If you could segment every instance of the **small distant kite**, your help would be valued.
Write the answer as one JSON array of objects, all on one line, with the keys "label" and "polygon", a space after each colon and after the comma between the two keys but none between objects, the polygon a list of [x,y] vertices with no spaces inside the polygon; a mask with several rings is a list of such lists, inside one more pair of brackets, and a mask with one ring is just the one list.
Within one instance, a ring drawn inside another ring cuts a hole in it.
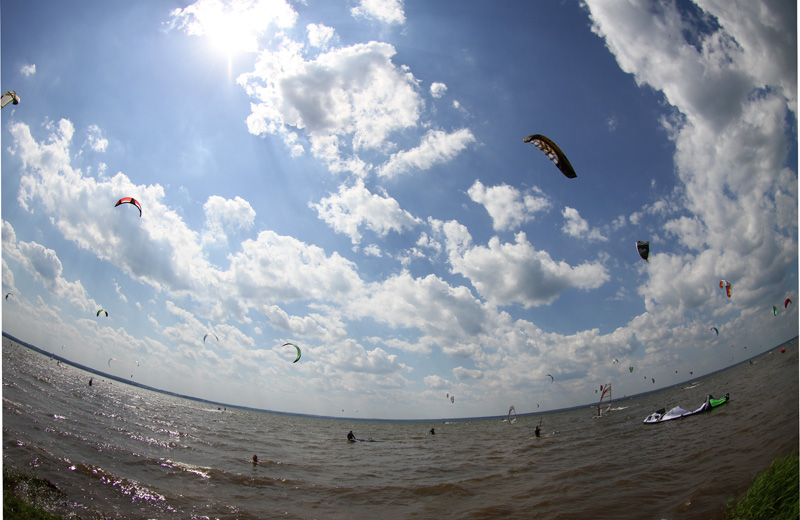
[{"label": "small distant kite", "polygon": [[634,367],[633,366],[629,366],[629,371],[631,374],[634,370]]},{"label": "small distant kite", "polygon": [[281,346],[294,346],[297,351],[297,356],[293,363],[295,363],[300,359],[301,355],[301,351],[299,347],[295,344],[293,343],[286,343]]},{"label": "small distant kite", "polygon": [[720,283],[720,288],[724,288],[726,289],[727,297],[730,298],[731,296],[731,283],[725,280],[721,280]]},{"label": "small distant kite", "polygon": [[103,309],[99,309],[96,314],[96,317],[99,317],[101,313],[104,313],[106,317],[108,317],[108,313],[107,311]]},{"label": "small distant kite", "polygon": [[109,369],[111,366],[111,362],[117,359],[114,357],[113,357],[109,359],[107,364],[108,364]]},{"label": "small distant kite", "polygon": [[619,361],[619,360],[615,358],[612,362],[612,365],[618,363]]},{"label": "small distant kite", "polygon": [[10,101],[14,105],[18,105],[21,100],[14,90],[10,90],[5,92],[0,99],[0,108],[5,107]]},{"label": "small distant kite", "polygon": [[539,134],[532,134],[524,139],[524,143],[531,143],[542,151],[559,169],[567,178],[576,178],[577,175],[566,156],[557,145],[548,138]]},{"label": "small distant kite", "polygon": [[649,256],[650,250],[649,241],[637,241],[636,244],[638,253],[642,259],[649,263]]},{"label": "small distant kite", "polygon": [[134,205],[139,211],[140,217],[142,216],[142,209],[140,203],[135,199],[131,197],[123,197],[116,202],[115,207],[116,207],[122,204],[126,203]]},{"label": "small distant kite", "polygon": [[551,378],[551,385],[554,381],[554,379],[552,375],[551,374],[547,374],[547,376]]},{"label": "small distant kite", "polygon": [[215,333],[209,333],[204,335],[203,341],[205,342],[207,337],[209,336],[213,336],[218,342],[219,340]]},{"label": "small distant kite", "polygon": [[773,311],[773,316],[777,316],[778,310],[777,306],[773,305],[772,307]]},{"label": "small distant kite", "polygon": [[13,296],[13,294],[9,292],[5,294],[5,300],[8,300],[10,296]]},{"label": "small distant kite", "polygon": [[789,298],[787,298],[784,303],[784,308],[787,308],[790,303],[792,303],[791,299]]},{"label": "small distant kite", "polygon": [[450,396],[450,399],[451,403],[454,403],[454,396]]},{"label": "small distant kite", "polygon": [[719,331],[717,327],[711,327],[710,330],[715,332],[717,336],[719,335]]}]

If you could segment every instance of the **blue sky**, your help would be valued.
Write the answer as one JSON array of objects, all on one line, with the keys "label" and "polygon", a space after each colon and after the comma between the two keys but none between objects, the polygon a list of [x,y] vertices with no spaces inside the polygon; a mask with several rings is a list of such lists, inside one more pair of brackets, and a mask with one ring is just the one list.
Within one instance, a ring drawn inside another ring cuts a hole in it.
[{"label": "blue sky", "polygon": [[[797,295],[797,83],[796,6],[791,2],[459,2],[356,0],[337,2],[263,0],[197,2],[13,2],[2,5],[2,88],[16,90],[22,102],[2,108],[2,238],[4,331],[80,363],[163,389],[223,402],[290,412],[399,419],[500,415],[513,404],[519,414],[594,402],[601,384],[612,383],[615,397],[653,390],[728,366],[797,335]],[[536,132],[548,136],[564,150],[579,177],[570,180],[524,138]],[[638,258],[636,240],[651,241],[650,263]],[[123,196],[140,200],[143,214],[130,205],[113,206]],[[297,364],[285,341],[299,344],[304,354]],[[731,299],[718,287],[721,278],[732,282]]]}]

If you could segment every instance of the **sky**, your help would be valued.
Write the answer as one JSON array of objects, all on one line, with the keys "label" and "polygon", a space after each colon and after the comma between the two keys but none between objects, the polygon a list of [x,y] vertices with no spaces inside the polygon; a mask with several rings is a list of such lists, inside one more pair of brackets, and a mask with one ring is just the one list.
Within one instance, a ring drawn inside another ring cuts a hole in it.
[{"label": "sky", "polygon": [[[674,385],[745,360],[798,335],[797,15],[795,1],[703,0],[597,0],[550,2],[430,2],[422,0],[169,0],[65,2],[44,0],[3,2],[0,37],[2,89],[15,89],[22,102],[1,109],[3,331],[75,362],[150,386],[212,401],[278,411],[341,417],[396,419],[456,418],[537,412],[597,402],[601,385],[611,384],[615,398]],[[524,137],[545,134],[563,150],[578,175],[571,180]],[[638,240],[650,241],[649,262],[636,253]],[[139,200],[142,214],[131,204],[114,205],[123,196]],[[719,280],[731,282],[729,298]]]}]

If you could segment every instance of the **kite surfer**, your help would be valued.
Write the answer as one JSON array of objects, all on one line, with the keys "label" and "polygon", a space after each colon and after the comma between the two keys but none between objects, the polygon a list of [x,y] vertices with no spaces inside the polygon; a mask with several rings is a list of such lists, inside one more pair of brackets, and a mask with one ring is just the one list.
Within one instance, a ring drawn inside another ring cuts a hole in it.
[{"label": "kite surfer", "polygon": [[351,442],[355,442],[356,440],[355,436],[351,430],[347,435],[347,440]]},{"label": "kite surfer", "polygon": [[536,437],[540,437],[540,425],[537,425],[534,431],[534,433]]},{"label": "kite surfer", "polygon": [[88,385],[88,386],[92,386],[93,382],[92,384],[93,378],[90,378]]},{"label": "kite surfer", "polygon": [[431,428],[429,434],[431,435],[435,435],[435,429],[433,428]]},{"label": "kite surfer", "polygon": [[252,459],[252,463],[253,465],[257,465],[258,463],[258,459],[257,455],[253,455]]}]

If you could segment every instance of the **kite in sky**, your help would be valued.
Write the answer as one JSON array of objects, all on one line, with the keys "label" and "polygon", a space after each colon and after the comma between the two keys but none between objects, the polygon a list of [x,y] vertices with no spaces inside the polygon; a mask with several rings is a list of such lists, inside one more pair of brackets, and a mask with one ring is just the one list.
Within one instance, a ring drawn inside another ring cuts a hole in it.
[{"label": "kite in sky", "polygon": [[124,203],[128,203],[133,205],[138,208],[140,216],[141,218],[142,214],[142,209],[140,203],[135,199],[131,197],[123,197],[116,202],[115,207],[116,207]]},{"label": "kite in sky", "polygon": [[533,134],[524,139],[524,143],[531,143],[542,151],[559,169],[567,178],[576,178],[577,175],[566,156],[557,145],[548,138],[539,134]]},{"label": "kite in sky", "polygon": [[299,347],[296,344],[292,343],[286,343],[282,346],[286,346],[289,345],[295,347],[295,348],[297,351],[297,356],[293,363],[295,363],[300,359],[301,355],[301,351]]},{"label": "kite in sky", "polygon": [[636,241],[637,250],[642,259],[649,263],[649,255],[650,249],[648,241]]},{"label": "kite in sky", "polygon": [[720,288],[724,288],[726,289],[727,297],[730,298],[731,296],[731,283],[725,280],[721,280],[720,283]]}]

